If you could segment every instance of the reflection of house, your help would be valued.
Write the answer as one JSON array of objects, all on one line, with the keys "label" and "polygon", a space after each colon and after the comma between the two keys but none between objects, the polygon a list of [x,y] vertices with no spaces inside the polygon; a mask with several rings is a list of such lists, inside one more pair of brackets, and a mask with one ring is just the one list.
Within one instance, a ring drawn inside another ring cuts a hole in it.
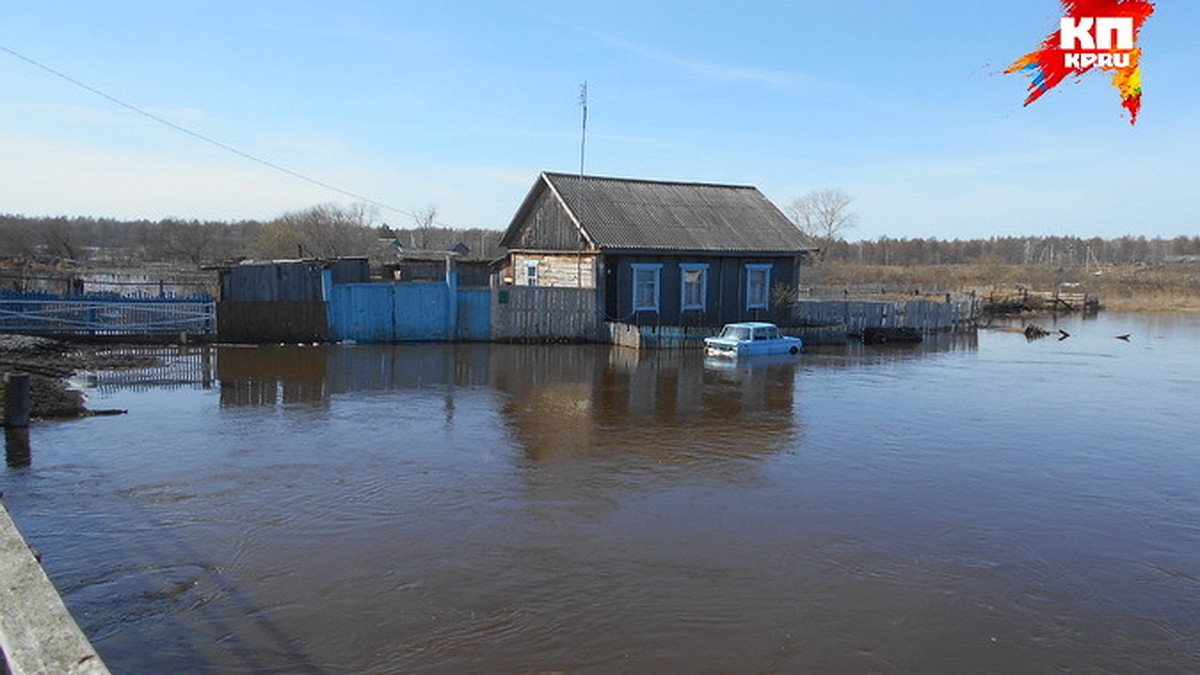
[{"label": "reflection of house", "polygon": [[729,321],[766,318],[781,299],[775,292],[799,287],[801,260],[811,251],[802,233],[754,187],[609,178],[552,173],[541,174],[516,213],[500,244],[510,251],[504,278],[517,285],[595,288],[606,320],[630,324],[662,326],[718,326]]},{"label": "reflection of house", "polygon": [[735,461],[776,453],[790,445],[801,431],[794,417],[796,360],[755,363],[716,369],[681,352],[602,349],[589,346],[564,346],[553,349],[515,349],[492,361],[491,386],[504,393],[502,410],[508,428],[531,461],[552,461],[585,458],[604,458],[603,467],[625,466],[650,471],[681,464],[701,466]]}]

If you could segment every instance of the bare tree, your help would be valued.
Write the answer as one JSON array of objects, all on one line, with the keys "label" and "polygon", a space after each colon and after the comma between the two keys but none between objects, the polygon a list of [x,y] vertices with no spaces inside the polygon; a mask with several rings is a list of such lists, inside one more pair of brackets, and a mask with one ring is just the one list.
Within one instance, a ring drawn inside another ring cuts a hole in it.
[{"label": "bare tree", "polygon": [[32,221],[21,216],[0,215],[0,254],[11,255],[33,255],[36,251],[36,239],[34,235]]},{"label": "bare tree", "polygon": [[176,219],[164,219],[158,223],[153,240],[159,254],[168,258],[185,260],[199,269],[206,259],[210,257],[220,225],[200,222],[196,220],[188,221]]},{"label": "bare tree", "polygon": [[253,247],[255,254],[261,257],[279,258],[296,256],[301,257],[330,258],[367,255],[376,241],[376,233],[371,224],[371,212],[364,206],[342,206],[326,204],[299,211],[286,213],[261,229]]},{"label": "bare tree", "polygon": [[788,205],[788,214],[801,231],[824,246],[842,239],[842,232],[857,225],[857,216],[848,209],[853,197],[837,187],[807,192],[804,196],[795,199]]},{"label": "bare tree", "polygon": [[429,248],[432,243],[432,236],[437,217],[437,208],[431,205],[420,211],[412,213],[415,229],[413,242],[415,247],[423,250]]}]

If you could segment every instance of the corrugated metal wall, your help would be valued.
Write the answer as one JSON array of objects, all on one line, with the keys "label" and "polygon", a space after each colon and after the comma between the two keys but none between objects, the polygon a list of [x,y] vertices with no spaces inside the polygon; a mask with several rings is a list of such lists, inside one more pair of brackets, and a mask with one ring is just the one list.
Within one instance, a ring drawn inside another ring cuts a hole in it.
[{"label": "corrugated metal wall", "polygon": [[330,271],[330,281],[334,284],[360,283],[369,281],[369,267],[366,259],[344,259],[331,262],[311,261],[286,261],[238,265],[222,270],[220,276],[221,300],[252,302],[287,301],[323,301],[322,278],[326,269]]},{"label": "corrugated metal wall", "polygon": [[323,265],[315,262],[298,262],[255,265],[241,265],[229,268],[221,273],[221,299],[226,301],[245,302],[298,302],[322,300],[322,279]]},{"label": "corrugated metal wall", "polygon": [[319,301],[248,302],[223,300],[216,304],[217,336],[220,341],[257,344],[272,343],[301,343],[324,342],[328,336],[328,327],[326,303]]},{"label": "corrugated metal wall", "polygon": [[327,263],[316,261],[289,261],[239,265],[223,270],[220,275],[221,300],[217,305],[217,331],[219,339],[229,342],[264,343],[278,342],[295,343],[325,342],[330,338],[328,308],[325,299],[325,287],[337,283],[348,283],[368,280],[369,270],[366,259],[346,259]]}]

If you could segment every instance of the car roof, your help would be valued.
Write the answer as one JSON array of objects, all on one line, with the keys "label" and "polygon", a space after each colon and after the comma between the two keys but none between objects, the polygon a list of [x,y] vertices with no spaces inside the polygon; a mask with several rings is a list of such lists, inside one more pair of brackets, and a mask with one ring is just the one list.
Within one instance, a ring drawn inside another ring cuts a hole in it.
[{"label": "car roof", "polygon": [[736,322],[727,324],[725,325],[730,326],[753,328],[773,328],[777,327],[775,324],[767,322]]}]

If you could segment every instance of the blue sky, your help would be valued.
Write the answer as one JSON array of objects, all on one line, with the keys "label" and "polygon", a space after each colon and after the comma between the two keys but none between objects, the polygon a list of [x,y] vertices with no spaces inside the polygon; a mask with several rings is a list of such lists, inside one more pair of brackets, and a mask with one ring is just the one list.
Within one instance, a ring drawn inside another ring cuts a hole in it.
[{"label": "blue sky", "polygon": [[[913,237],[965,239],[1012,235],[1161,236],[1200,235],[1200,207],[1193,193],[1200,182],[1200,73],[1195,45],[1200,2],[1161,0],[1141,33],[1144,104],[1135,127],[1125,118],[1117,90],[1098,72],[1065,84],[1025,108],[1026,78],[1001,71],[1057,28],[1061,7],[1052,0],[953,3],[941,1],[783,2],[449,2],[258,0],[0,0],[0,213],[138,218],[263,219],[322,203],[351,204],[356,199],[254,161],[227,148],[389,207],[376,211],[378,221],[411,227],[412,214],[436,206],[440,223],[457,227],[505,228],[540,170],[579,171],[581,130],[580,83],[589,85],[585,170],[589,174],[755,185],[781,207],[812,189],[839,188],[852,195],[859,224],[846,238]],[[117,102],[47,72],[10,51],[91,87]],[[118,101],[187,130],[188,134],[121,105]]]}]

